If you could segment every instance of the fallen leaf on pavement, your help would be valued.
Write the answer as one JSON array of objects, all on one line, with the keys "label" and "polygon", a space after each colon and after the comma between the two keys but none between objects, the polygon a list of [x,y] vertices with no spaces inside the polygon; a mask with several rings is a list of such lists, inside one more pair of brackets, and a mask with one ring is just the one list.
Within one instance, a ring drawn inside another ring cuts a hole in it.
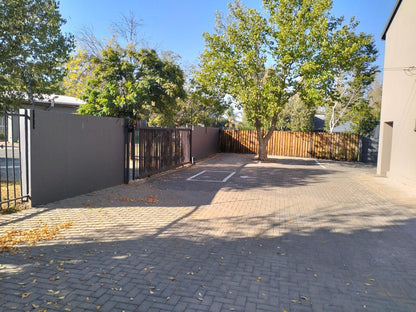
[{"label": "fallen leaf on pavement", "polygon": [[133,202],[134,200],[135,199],[123,197],[119,197],[118,200],[120,201]]}]

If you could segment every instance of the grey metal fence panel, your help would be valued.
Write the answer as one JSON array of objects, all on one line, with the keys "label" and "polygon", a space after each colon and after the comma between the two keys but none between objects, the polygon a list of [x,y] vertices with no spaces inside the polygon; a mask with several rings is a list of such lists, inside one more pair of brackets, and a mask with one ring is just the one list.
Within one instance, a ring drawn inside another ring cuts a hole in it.
[{"label": "grey metal fence panel", "polygon": [[30,138],[31,142],[31,192],[33,205],[40,205],[78,195],[124,183],[124,119],[76,115],[47,111],[36,110],[32,119],[31,134]]}]

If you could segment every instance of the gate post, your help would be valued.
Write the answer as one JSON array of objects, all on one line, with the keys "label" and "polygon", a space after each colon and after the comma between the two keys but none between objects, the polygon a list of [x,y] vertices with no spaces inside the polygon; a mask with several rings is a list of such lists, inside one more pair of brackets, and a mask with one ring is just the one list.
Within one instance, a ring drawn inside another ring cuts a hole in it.
[{"label": "gate post", "polygon": [[125,136],[124,141],[124,184],[128,184],[129,182],[130,161],[130,147],[129,136],[130,130],[129,132],[130,124],[130,118],[126,118],[125,120],[124,131]]},{"label": "gate post", "polygon": [[19,127],[19,141],[20,163],[21,197],[25,196],[22,201],[28,201],[31,197],[31,176],[30,178],[31,170],[31,136],[30,132],[34,126],[34,110],[18,109]]}]

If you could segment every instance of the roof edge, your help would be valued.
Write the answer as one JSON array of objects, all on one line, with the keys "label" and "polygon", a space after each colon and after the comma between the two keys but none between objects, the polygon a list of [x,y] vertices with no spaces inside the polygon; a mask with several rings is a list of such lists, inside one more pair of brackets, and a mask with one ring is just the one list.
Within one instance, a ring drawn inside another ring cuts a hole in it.
[{"label": "roof edge", "polygon": [[386,39],[386,35],[389,28],[403,0],[398,0],[390,17],[383,31],[381,39],[384,40]]}]

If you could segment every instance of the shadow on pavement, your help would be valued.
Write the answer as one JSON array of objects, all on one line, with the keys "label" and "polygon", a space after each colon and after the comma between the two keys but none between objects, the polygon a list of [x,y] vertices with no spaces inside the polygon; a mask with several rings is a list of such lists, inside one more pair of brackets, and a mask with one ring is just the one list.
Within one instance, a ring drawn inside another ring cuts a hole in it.
[{"label": "shadow on pavement", "polygon": [[[396,221],[393,227],[360,229],[347,234],[334,232],[328,228],[322,227],[308,233],[299,233],[295,226],[280,236],[274,237],[249,236],[230,240],[225,237],[205,236],[195,233],[195,237],[186,237],[179,234],[165,236],[162,230],[156,235],[145,235],[135,239],[122,239],[110,242],[82,237],[77,244],[67,244],[63,241],[53,242],[48,246],[37,246],[16,254],[5,252],[1,253],[0,305],[6,309],[16,309],[20,311],[34,307],[55,311],[67,309],[74,311],[177,311],[207,311],[211,308],[220,311],[354,311],[365,309],[372,311],[413,311],[416,304],[415,248],[410,248],[409,243],[414,244],[416,219]],[[241,220],[233,220],[234,225],[238,229]],[[267,219],[254,221],[270,223]],[[268,224],[274,228],[282,225]]]}]

